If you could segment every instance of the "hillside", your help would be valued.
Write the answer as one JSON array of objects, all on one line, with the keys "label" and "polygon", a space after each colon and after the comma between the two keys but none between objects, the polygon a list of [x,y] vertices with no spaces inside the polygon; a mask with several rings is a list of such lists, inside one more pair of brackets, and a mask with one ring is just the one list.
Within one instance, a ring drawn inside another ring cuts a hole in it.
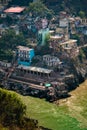
[{"label": "hillside", "polygon": [[23,97],[22,95],[21,97],[23,101],[27,106],[27,116],[31,116],[30,117],[38,120],[39,121],[39,125],[41,125],[45,127],[49,128],[53,130],[87,130],[87,97],[86,99],[87,93],[87,81],[83,82],[78,88],[70,93],[71,96],[69,98],[65,99],[62,99],[56,103],[59,105],[52,104],[45,101],[41,99],[34,98],[27,96]]},{"label": "hillside", "polygon": [[52,3],[52,0],[45,0],[45,2],[48,6],[49,7],[51,8],[56,12],[63,10],[67,11],[68,13],[72,13],[74,15],[78,15],[80,11],[84,11],[87,16],[87,12],[86,14],[87,10],[86,6],[87,4],[87,0],[54,0]]},{"label": "hillside", "polygon": [[34,120],[29,119],[31,118],[27,118],[25,117],[26,111],[26,107],[18,97],[16,93],[8,91],[4,89],[1,89],[0,87],[0,130],[27,130],[25,129],[30,130],[42,130],[42,129],[38,127],[38,121]]},{"label": "hillside", "polygon": [[[16,95],[14,96],[10,96],[10,99],[12,102],[11,98],[19,97],[17,98],[21,100],[26,107],[26,115],[27,119],[33,119],[38,120],[39,126],[42,126],[48,128],[52,130],[87,130],[87,96],[87,79],[85,82],[81,84],[78,88],[71,92],[70,93],[70,97],[65,99],[62,99],[53,103],[51,103],[47,102],[43,99],[34,98],[29,96],[23,96],[18,94],[14,92],[5,90],[5,92],[9,94],[10,95],[14,95],[12,94]],[[12,125],[9,127],[3,127],[0,123],[0,130],[24,130],[27,128],[23,129],[16,126]],[[16,106],[12,104],[12,107],[6,107],[6,105],[4,109],[1,110],[11,108],[12,111],[12,108],[14,106]],[[2,96],[1,92],[2,90],[0,89],[1,90],[0,93],[1,94],[0,97]],[[6,95],[2,101],[2,104],[5,97],[6,97]],[[8,114],[8,111],[5,112]],[[34,129],[30,129],[28,130],[32,130]],[[10,103],[11,105],[11,102],[9,102]],[[37,130],[40,128],[36,129]],[[1,105],[1,101],[0,104]],[[1,116],[0,118],[1,120]],[[2,107],[0,108],[1,109]]]},{"label": "hillside", "polygon": [[[78,14],[80,10],[81,11],[84,11],[86,14],[87,16],[87,10],[86,6],[87,4],[87,0],[40,0],[42,1],[50,8],[54,10],[56,12],[61,11],[59,10],[64,10],[70,13],[71,12],[73,14]],[[14,4],[12,5],[18,5],[25,6],[26,4],[26,6],[31,2],[34,0],[25,0],[27,1],[23,0],[19,1],[21,0],[11,0],[10,5]]]},{"label": "hillside", "polygon": [[[52,130],[87,130],[87,97],[87,79],[85,82],[81,84],[78,88],[71,92],[70,93],[70,97],[65,99],[62,99],[53,103],[51,103],[47,102],[43,99],[34,98],[29,96],[23,96],[11,91],[7,93],[12,94],[11,93],[16,95],[16,96],[20,98],[24,105],[26,105],[26,117],[32,119],[38,120],[39,126],[44,126],[42,127],[48,128]],[[0,129],[4,130],[4,129],[0,124]],[[6,127],[6,130],[10,130],[12,128],[7,129]],[[7,110],[6,113],[8,113]],[[15,127],[14,129],[16,130]],[[7,92],[7,90],[5,91]],[[6,106],[5,108],[7,108]],[[12,129],[13,130],[13,126]],[[19,128],[18,130],[20,130]],[[24,128],[23,130],[25,130]],[[3,100],[2,101],[3,103]]]}]

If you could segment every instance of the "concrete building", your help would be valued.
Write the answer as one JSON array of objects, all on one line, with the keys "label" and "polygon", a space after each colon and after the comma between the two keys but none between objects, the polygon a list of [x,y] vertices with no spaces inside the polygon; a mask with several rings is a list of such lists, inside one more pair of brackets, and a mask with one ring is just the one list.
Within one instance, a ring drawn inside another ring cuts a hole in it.
[{"label": "concrete building", "polygon": [[77,40],[72,39],[68,39],[70,40],[60,43],[60,46],[64,47],[63,48],[76,47],[77,47]]},{"label": "concrete building", "polygon": [[59,43],[64,41],[64,36],[62,35],[53,35],[55,36],[50,36],[50,48],[54,48],[52,49],[56,50],[56,47]]},{"label": "concrete building", "polygon": [[4,67],[9,68],[11,67],[11,63],[10,63],[6,61],[0,61],[0,67]]},{"label": "concrete building", "polygon": [[54,56],[48,55],[44,55],[43,58],[44,63],[45,62],[47,66],[54,67],[60,64],[60,62],[59,58],[58,58]]},{"label": "concrete building", "polygon": [[23,46],[18,46],[17,49],[17,55],[18,61],[18,65],[30,66],[32,61],[32,57],[33,58],[35,54],[34,53],[34,49],[31,49],[27,47]]},{"label": "concrete building", "polygon": [[48,77],[52,76],[53,70],[43,68],[31,66],[27,66],[19,65],[16,69],[16,73],[21,74],[23,74],[24,77],[27,73],[27,75],[31,75],[31,79],[33,75],[34,77],[35,75],[35,78],[39,76],[39,77],[50,78]]},{"label": "concrete building", "polygon": [[85,18],[83,19],[81,19],[81,24],[83,25],[87,25],[87,19]]},{"label": "concrete building", "polygon": [[64,18],[65,19],[60,19],[59,22],[59,27],[68,27],[68,19]]},{"label": "concrete building", "polygon": [[[64,51],[68,53],[69,55],[71,53],[75,55],[75,54],[74,53],[78,51],[77,50],[77,40],[72,39],[68,39],[70,40],[63,42],[59,44],[58,49],[59,47],[61,51]],[[73,53],[71,52],[75,52]]]},{"label": "concrete building", "polygon": [[70,16],[66,13],[68,12],[62,11],[60,11],[59,14],[59,18],[61,19],[68,18]]},{"label": "concrete building", "polygon": [[63,37],[51,37],[50,44],[50,48],[53,48],[55,50],[53,51],[59,52],[64,51],[70,53],[73,48],[74,50],[77,49],[77,40],[72,39],[66,40],[65,41]]}]

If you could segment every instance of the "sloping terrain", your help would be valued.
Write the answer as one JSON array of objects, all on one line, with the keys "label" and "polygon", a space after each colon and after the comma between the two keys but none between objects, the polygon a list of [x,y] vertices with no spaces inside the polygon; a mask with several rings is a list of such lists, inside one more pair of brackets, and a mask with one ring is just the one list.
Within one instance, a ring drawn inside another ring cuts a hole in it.
[{"label": "sloping terrain", "polygon": [[[70,93],[71,96],[69,98],[63,99],[60,100],[54,103],[51,103],[47,102],[43,99],[35,98],[28,96],[22,96],[18,94],[17,95],[21,98],[23,102],[27,107],[27,109],[26,116],[32,119],[34,119],[38,120],[40,126],[45,126],[43,127],[48,128],[54,130],[87,130],[87,81],[86,81],[80,85],[77,89],[71,92]],[[1,125],[0,127],[1,129]]]},{"label": "sloping terrain", "polygon": [[81,121],[80,126],[83,127],[85,126],[87,129],[87,81],[86,81],[80,85],[77,89],[71,92],[70,93],[71,97],[70,97],[67,99],[60,100],[60,105],[62,106],[66,104],[68,108],[70,115],[71,115],[76,118],[80,123]]},{"label": "sloping terrain", "polygon": [[[79,11],[84,11],[86,14],[87,15],[86,11],[87,13],[87,6],[86,8],[87,2],[87,0],[40,0],[43,1],[49,8],[51,5],[51,9],[52,9],[56,12],[60,11],[61,10],[65,10],[74,14],[78,14]],[[30,5],[28,4],[34,0],[11,0],[9,3],[9,5],[18,5],[25,6]],[[54,7],[55,8],[52,7],[53,5]]]},{"label": "sloping terrain", "polygon": [[50,103],[47,102],[42,99],[39,99],[26,96],[25,97],[21,96],[21,97],[23,101],[27,106],[27,116],[31,117],[32,118],[37,119],[39,121],[39,125],[41,125],[45,127],[49,128],[53,130],[87,130],[87,97],[87,81],[86,81],[82,84],[75,90],[70,93],[71,95],[72,96],[66,99],[63,99],[59,101],[57,101],[57,105]]}]

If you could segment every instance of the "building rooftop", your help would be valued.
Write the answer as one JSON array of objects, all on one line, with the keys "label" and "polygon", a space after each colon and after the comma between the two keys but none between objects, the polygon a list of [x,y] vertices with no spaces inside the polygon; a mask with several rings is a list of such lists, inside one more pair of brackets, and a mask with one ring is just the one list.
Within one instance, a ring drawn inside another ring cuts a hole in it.
[{"label": "building rooftop", "polygon": [[49,30],[49,33],[54,33],[56,31],[52,30]]},{"label": "building rooftop", "polygon": [[77,42],[77,40],[71,39],[69,40],[64,42],[59,45],[69,44]]},{"label": "building rooftop", "polygon": [[17,46],[17,49],[24,51],[28,51],[33,50],[31,48],[23,46]]},{"label": "building rooftop", "polygon": [[51,58],[51,61],[58,61],[56,60],[60,61],[58,57],[47,54],[48,55],[43,55],[43,58]]},{"label": "building rooftop", "polygon": [[51,39],[61,39],[62,37],[63,36],[56,35],[54,36],[50,36]]},{"label": "building rooftop", "polygon": [[53,70],[46,69],[38,67],[32,67],[28,66],[30,67],[26,66],[20,65],[16,68],[21,69],[29,70],[35,72],[45,73],[48,74],[52,72]]},{"label": "building rooftop", "polygon": [[25,7],[21,7],[17,6],[19,7],[11,7],[3,11],[6,13],[22,13],[20,12],[24,11]]}]

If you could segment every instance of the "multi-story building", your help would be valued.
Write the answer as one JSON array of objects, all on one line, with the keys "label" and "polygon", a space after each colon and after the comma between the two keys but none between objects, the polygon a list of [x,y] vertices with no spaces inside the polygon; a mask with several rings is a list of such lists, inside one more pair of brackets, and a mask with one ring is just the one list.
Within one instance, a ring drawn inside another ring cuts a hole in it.
[{"label": "multi-story building", "polygon": [[60,58],[58,58],[54,56],[48,55],[44,55],[43,58],[44,63],[45,62],[47,66],[54,67],[60,64],[61,63],[59,59]]},{"label": "multi-story building", "polygon": [[60,45],[58,44],[64,41],[64,36],[62,35],[53,35],[55,36],[50,36],[50,40],[49,45],[50,43],[50,48],[53,48],[54,50],[58,49],[57,48],[56,49],[57,45]]},{"label": "multi-story building", "polygon": [[32,61],[32,57],[33,58],[35,54],[34,53],[34,49],[31,49],[27,47],[23,46],[18,46],[17,49],[17,55],[18,61],[18,65],[30,66]]}]

